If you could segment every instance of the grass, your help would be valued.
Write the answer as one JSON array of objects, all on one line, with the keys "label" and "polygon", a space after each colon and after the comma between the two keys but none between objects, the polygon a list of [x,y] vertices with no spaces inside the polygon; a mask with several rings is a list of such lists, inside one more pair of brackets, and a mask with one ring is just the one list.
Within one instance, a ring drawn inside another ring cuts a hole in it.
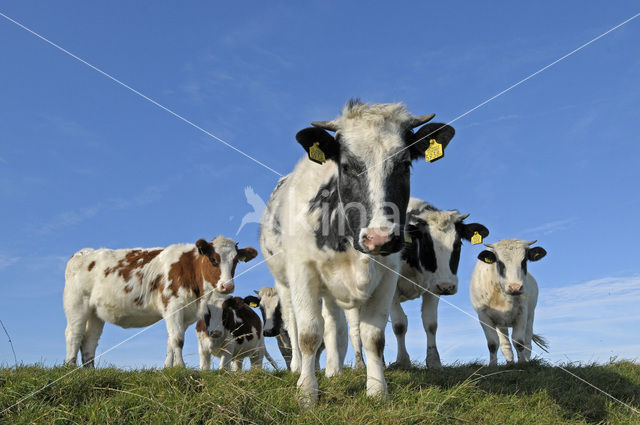
[{"label": "grass", "polygon": [[[288,372],[253,371],[238,373],[220,371],[202,372],[186,369],[124,371],[113,368],[77,371],[0,415],[0,424],[54,423],[156,424],[175,423],[215,424],[220,423],[310,423],[405,424],[409,423],[574,424],[597,423],[640,424],[640,415],[612,400],[557,368],[540,362],[523,365],[488,367],[477,364],[462,364],[435,371],[419,368],[386,370],[390,399],[386,402],[368,398],[364,394],[365,372],[348,369],[339,377],[328,379],[318,374],[321,393],[316,409],[304,410],[298,406],[295,389],[296,376]],[[635,408],[640,410],[640,364],[621,361],[603,365],[564,365],[567,369]],[[0,369],[0,412],[25,396],[71,371],[68,367],[50,368],[23,366],[16,369]]]}]

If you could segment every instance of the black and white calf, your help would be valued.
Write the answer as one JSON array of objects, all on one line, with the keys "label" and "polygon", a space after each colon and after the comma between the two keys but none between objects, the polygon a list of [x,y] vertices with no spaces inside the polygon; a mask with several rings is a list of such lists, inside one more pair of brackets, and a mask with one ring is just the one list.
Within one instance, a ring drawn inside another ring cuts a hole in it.
[{"label": "black and white calf", "polygon": [[522,362],[530,360],[532,340],[542,348],[546,348],[545,340],[533,333],[534,312],[538,297],[538,284],[527,268],[528,262],[541,260],[547,253],[542,247],[531,247],[536,241],[528,242],[517,239],[505,239],[496,243],[486,245],[489,249],[481,252],[471,277],[470,294],[472,305],[477,313],[487,340],[490,357],[490,365],[497,365],[497,355],[498,343],[507,362],[513,362],[513,352],[509,340],[508,327],[512,328],[511,339],[518,355],[518,361]]},{"label": "black and white calf", "polygon": [[324,338],[327,352],[326,376],[340,373],[347,346],[347,330],[342,308],[356,311],[360,318],[359,330],[367,360],[367,395],[386,397],[387,389],[383,371],[382,355],[385,343],[384,332],[397,282],[410,187],[410,165],[413,160],[424,158],[429,146],[446,146],[454,135],[453,127],[442,124],[425,124],[415,133],[411,130],[430,120],[434,116],[413,117],[402,103],[366,105],[358,101],[350,101],[344,108],[341,115],[333,121],[311,123],[315,126],[301,131],[295,136],[310,157],[301,159],[292,173],[281,179],[271,196],[262,219],[260,241],[262,250],[275,280],[276,289],[280,297],[284,319],[292,342],[292,370],[301,372],[297,384],[304,402],[314,402],[318,389],[315,374],[315,358],[317,350]]},{"label": "black and white calf", "polygon": [[[396,290],[391,308],[391,319],[398,346],[396,364],[405,367],[410,365],[410,358],[406,348],[405,339],[408,323],[407,317],[400,303],[422,297],[422,321],[427,337],[427,348],[426,363],[428,367],[442,368],[436,344],[437,316],[439,297],[443,295],[452,295],[457,292],[458,282],[457,274],[463,240],[470,240],[476,233],[479,238],[486,238],[490,231],[480,223],[463,223],[470,214],[462,214],[455,210],[439,210],[423,200],[411,198],[408,205],[405,246],[402,252],[402,262]],[[356,354],[356,362],[360,357],[359,339],[350,328],[350,335]]]},{"label": "black and white calf", "polygon": [[259,317],[247,304],[249,300],[238,297],[230,297],[214,299],[207,307],[204,317],[196,323],[196,332],[199,348],[200,370],[210,370],[211,355],[220,358],[220,369],[227,369],[230,365],[232,371],[238,371],[242,369],[243,360],[249,357],[252,368],[262,368],[263,358],[266,357],[273,367],[277,369],[277,365],[266,350],[262,333],[262,324]]}]

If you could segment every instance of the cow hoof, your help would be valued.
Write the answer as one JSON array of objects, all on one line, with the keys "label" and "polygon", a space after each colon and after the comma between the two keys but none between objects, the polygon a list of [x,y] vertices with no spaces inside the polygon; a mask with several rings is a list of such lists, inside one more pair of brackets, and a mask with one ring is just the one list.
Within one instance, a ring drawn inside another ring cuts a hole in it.
[{"label": "cow hoof", "polygon": [[441,363],[439,359],[431,360],[433,359],[427,359],[426,362],[427,368],[432,369],[438,370],[442,370],[443,369]]},{"label": "cow hoof", "polygon": [[326,368],[325,371],[325,375],[328,379],[329,378],[340,375],[342,371],[341,370],[340,368]]},{"label": "cow hoof", "polygon": [[373,398],[377,398],[383,400],[388,400],[388,394],[387,390],[386,385],[376,380],[371,379],[367,381],[367,396]]}]

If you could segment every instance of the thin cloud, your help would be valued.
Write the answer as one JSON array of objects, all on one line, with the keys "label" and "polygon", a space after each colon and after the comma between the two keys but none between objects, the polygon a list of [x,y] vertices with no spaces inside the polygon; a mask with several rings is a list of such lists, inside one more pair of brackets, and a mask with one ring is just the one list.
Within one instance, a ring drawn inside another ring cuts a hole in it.
[{"label": "thin cloud", "polygon": [[18,262],[18,261],[22,258],[18,256],[14,256],[0,255],[0,269],[3,269],[12,265]]},{"label": "thin cloud", "polygon": [[523,234],[536,233],[540,233],[546,235],[550,234],[556,231],[566,229],[578,219],[576,218],[570,218],[566,219],[548,222],[538,226],[531,228],[526,229],[522,231]]}]

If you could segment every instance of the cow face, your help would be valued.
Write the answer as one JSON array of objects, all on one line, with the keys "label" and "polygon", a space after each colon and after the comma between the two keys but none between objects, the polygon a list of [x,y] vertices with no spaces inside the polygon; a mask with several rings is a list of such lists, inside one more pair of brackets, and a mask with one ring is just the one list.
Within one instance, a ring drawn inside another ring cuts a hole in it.
[{"label": "cow face", "polygon": [[520,295],[527,290],[527,263],[530,261],[537,261],[541,259],[546,255],[546,251],[541,247],[531,247],[536,241],[528,242],[517,239],[505,239],[496,243],[485,245],[491,249],[483,251],[479,254],[478,259],[492,267],[496,267],[497,280],[499,285],[504,292],[509,295]]},{"label": "cow face", "polygon": [[210,282],[215,288],[219,292],[223,294],[231,294],[234,290],[234,283],[233,279],[238,261],[248,262],[257,256],[257,251],[251,247],[240,249],[237,247],[237,243],[230,239],[222,236],[217,236],[212,242],[206,242],[203,238],[197,241],[196,246],[200,255],[208,260],[207,266],[216,272],[208,274],[217,277],[217,282]]},{"label": "cow face", "polygon": [[254,306],[251,304],[257,304],[260,308],[263,320],[263,335],[266,337],[274,337],[280,334],[282,327],[282,319],[280,301],[277,293],[274,288],[268,287],[262,287],[259,291],[255,291],[258,297],[253,296],[245,297],[245,303]]},{"label": "cow face", "polygon": [[204,322],[206,326],[207,335],[214,340],[218,340],[223,337],[225,333],[225,329],[223,325],[223,303],[231,296],[220,296],[212,298],[208,301],[204,318]]},{"label": "cow face", "polygon": [[[333,121],[311,123],[317,127],[302,130],[296,136],[299,143],[305,148],[311,160],[336,169],[336,176],[325,186],[321,187],[317,197],[311,203],[311,209],[320,208],[322,203],[330,205],[323,211],[320,226],[326,238],[334,240],[334,249],[344,250],[347,242],[363,253],[387,255],[402,249],[406,210],[409,199],[410,181],[410,167],[413,160],[423,157],[431,139],[445,147],[454,135],[453,127],[435,123],[425,125],[414,134],[413,128],[426,122],[434,116],[412,117],[403,104],[380,104],[368,105],[352,99],[344,108],[341,116]],[[329,134],[326,130],[333,131],[334,135]],[[317,239],[319,246],[324,242]]]},{"label": "cow face", "polygon": [[469,214],[461,214],[456,210],[439,210],[427,203],[415,198],[410,199],[407,215],[407,230],[409,237],[403,250],[403,259],[408,262],[411,266],[424,273],[430,273],[429,290],[439,295],[451,295],[457,293],[458,281],[457,273],[463,238],[469,241],[476,231],[484,238],[490,233],[486,227],[478,223],[463,223]]}]

